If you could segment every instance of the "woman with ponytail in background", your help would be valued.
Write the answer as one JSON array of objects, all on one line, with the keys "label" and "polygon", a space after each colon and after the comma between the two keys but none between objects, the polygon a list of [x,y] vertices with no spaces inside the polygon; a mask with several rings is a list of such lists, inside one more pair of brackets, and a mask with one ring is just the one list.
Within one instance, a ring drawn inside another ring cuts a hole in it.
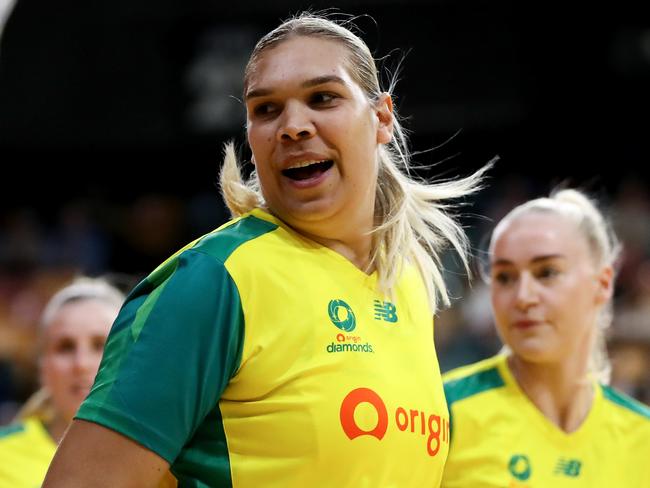
[{"label": "woman with ponytail in background", "polygon": [[631,488],[650,487],[650,408],[607,386],[610,371],[604,334],[612,319],[612,297],[619,244],[609,225],[593,201],[576,189],[563,189],[546,198],[534,199],[516,207],[496,225],[489,246],[489,282],[494,320],[505,347],[503,352],[495,357],[447,373],[443,378],[451,419],[451,445],[442,485],[447,488],[532,487],[612,487]]},{"label": "woman with ponytail in background", "polygon": [[99,366],[105,342],[112,324],[124,300],[123,294],[103,279],[95,278],[79,278],[59,291],[49,301],[42,314],[39,337],[39,365],[41,389],[32,396],[19,412],[17,422],[9,426],[0,428],[0,488],[32,488],[40,486],[59,442],[81,403],[89,393]]}]

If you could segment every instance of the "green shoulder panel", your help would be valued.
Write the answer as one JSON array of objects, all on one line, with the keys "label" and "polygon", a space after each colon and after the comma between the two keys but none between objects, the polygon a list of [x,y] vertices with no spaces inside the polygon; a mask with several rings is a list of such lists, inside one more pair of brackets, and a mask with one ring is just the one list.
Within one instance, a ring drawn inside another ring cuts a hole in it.
[{"label": "green shoulder panel", "polygon": [[640,402],[621,392],[620,392],[609,386],[601,385],[604,398],[616,404],[617,405],[635,413],[649,420],[650,420],[650,407]]},{"label": "green shoulder panel", "polygon": [[455,429],[453,410],[453,404],[458,401],[471,397],[480,393],[505,386],[505,383],[496,365],[488,369],[469,374],[465,376],[444,382],[444,389],[449,412],[450,432],[452,443]]},{"label": "green shoulder panel", "polygon": [[251,215],[242,219],[231,225],[205,236],[197,242],[193,249],[201,251],[214,257],[224,263],[228,258],[238,247],[247,242],[276,229],[278,225]]},{"label": "green shoulder panel", "polygon": [[250,215],[227,226],[203,236],[177,252],[163,263],[133,289],[127,298],[127,303],[130,298],[149,293],[154,289],[164,284],[177,268],[180,255],[184,252],[191,249],[198,250],[214,257],[222,263],[241,245],[276,229],[278,225]]},{"label": "green shoulder panel", "polygon": [[467,376],[451,380],[444,383],[444,388],[447,402],[450,407],[454,402],[459,401],[485,391],[504,386],[505,383],[496,366],[489,369],[471,374]]},{"label": "green shoulder panel", "polygon": [[171,463],[178,457],[180,448],[194,435],[198,435],[205,417],[214,415],[222,392],[239,367],[243,347],[244,317],[238,288],[223,263],[241,245],[275,229],[276,225],[249,215],[233,224],[205,236],[175,255],[157,269],[130,293],[112,329],[105,348],[101,366],[91,393],[76,417],[96,422],[118,431],[157,453]]},{"label": "green shoulder panel", "polygon": [[4,438],[13,434],[25,431],[25,426],[22,424],[16,424],[12,425],[4,426],[0,427],[0,439]]}]

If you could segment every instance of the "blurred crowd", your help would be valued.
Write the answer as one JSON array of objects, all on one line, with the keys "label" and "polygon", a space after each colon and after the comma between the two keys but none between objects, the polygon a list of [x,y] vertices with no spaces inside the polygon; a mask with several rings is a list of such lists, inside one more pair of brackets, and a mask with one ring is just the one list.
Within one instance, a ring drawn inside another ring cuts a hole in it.
[{"label": "blurred crowd", "polygon": [[[78,275],[104,276],[126,292],[177,249],[226,221],[228,215],[215,189],[214,194],[199,194],[187,199],[164,194],[146,194],[129,202],[113,203],[88,198],[66,202],[55,209],[14,208],[4,211],[0,227],[0,425],[8,423],[24,400],[37,388],[36,337],[39,317],[45,304],[55,291]],[[616,314],[607,340],[613,369],[611,384],[641,401],[650,404],[650,192],[644,183],[634,178],[625,178],[603,200],[624,248],[619,268],[614,305]],[[546,193],[549,188],[539,188],[529,179],[513,176],[491,182],[488,190],[462,211],[470,215],[467,226],[477,260],[471,285],[453,259],[449,258],[447,279],[454,298],[451,308],[441,311],[436,321],[436,337],[442,371],[487,357],[500,349],[501,345],[492,322],[487,288],[481,279],[478,265],[493,223],[515,205],[529,198]]]}]

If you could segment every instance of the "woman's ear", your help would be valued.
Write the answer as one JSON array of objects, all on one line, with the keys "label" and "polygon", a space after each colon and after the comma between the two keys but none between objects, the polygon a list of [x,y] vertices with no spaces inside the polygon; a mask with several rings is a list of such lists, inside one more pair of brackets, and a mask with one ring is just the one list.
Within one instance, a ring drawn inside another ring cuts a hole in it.
[{"label": "woman's ear", "polygon": [[614,275],[614,271],[612,266],[605,266],[601,271],[597,277],[597,290],[596,299],[598,304],[603,304],[609,301],[613,295]]},{"label": "woman's ear", "polygon": [[384,91],[379,97],[376,103],[375,110],[378,122],[377,131],[377,143],[382,144],[387,144],[392,140],[394,127],[393,124],[393,105],[391,95],[385,92]]}]

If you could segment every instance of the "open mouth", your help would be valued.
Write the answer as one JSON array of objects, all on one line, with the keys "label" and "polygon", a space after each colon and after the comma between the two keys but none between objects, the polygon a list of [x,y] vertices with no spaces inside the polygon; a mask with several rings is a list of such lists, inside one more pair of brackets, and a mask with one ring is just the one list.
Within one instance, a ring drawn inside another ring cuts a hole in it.
[{"label": "open mouth", "polygon": [[286,169],[281,171],[283,175],[293,180],[297,181],[306,180],[318,177],[331,168],[334,164],[332,160],[325,160],[323,161],[314,162],[305,166]]}]

